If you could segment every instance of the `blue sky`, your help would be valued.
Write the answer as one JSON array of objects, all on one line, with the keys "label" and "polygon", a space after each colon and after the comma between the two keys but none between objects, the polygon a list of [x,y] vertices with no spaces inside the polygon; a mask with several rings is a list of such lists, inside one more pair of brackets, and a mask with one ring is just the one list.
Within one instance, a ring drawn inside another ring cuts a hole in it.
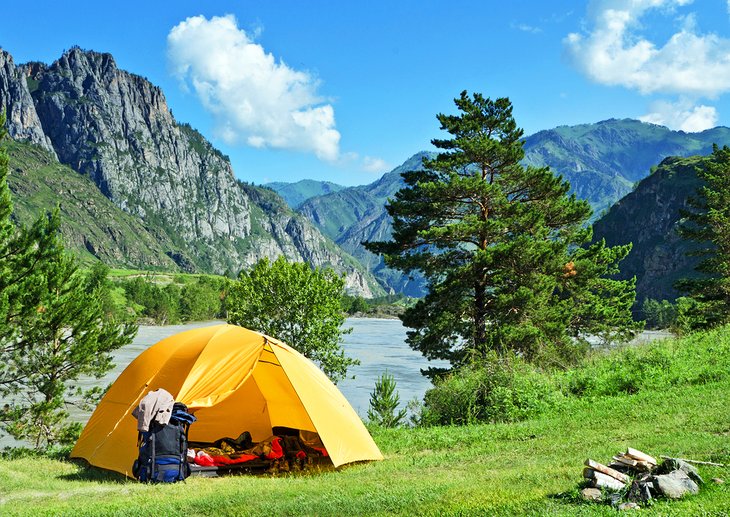
[{"label": "blue sky", "polygon": [[119,67],[143,76],[162,88],[177,121],[190,123],[230,157],[237,177],[257,183],[313,178],[348,185],[369,183],[420,150],[430,149],[430,139],[441,136],[435,114],[453,111],[453,99],[464,89],[494,98],[507,95],[513,102],[516,121],[528,134],[560,125],[595,122],[609,118],[637,118],[691,132],[730,123],[730,0],[472,1],[237,1],[58,2],[42,1],[4,4],[0,44],[19,63],[35,60],[51,63],[72,45],[113,54]]}]

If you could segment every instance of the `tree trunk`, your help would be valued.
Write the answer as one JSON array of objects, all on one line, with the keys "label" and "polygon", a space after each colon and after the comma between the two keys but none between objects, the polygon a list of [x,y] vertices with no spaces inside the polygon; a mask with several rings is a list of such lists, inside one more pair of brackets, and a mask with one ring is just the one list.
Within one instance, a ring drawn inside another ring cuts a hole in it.
[{"label": "tree trunk", "polygon": [[475,282],[474,315],[474,349],[482,353],[486,352],[487,344],[487,339],[486,326],[487,322],[486,311],[486,286],[484,281],[478,278]]}]

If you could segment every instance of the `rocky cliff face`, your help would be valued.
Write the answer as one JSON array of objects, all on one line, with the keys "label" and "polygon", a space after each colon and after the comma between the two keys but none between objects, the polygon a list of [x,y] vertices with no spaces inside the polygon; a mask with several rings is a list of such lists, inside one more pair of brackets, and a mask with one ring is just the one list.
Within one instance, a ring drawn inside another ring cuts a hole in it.
[{"label": "rocky cliff face", "polygon": [[29,225],[50,208],[58,206],[60,210],[62,238],[67,248],[73,251],[84,263],[97,259],[111,267],[118,268],[132,267],[148,270],[174,270],[176,265],[166,252],[176,246],[160,232],[153,232],[154,228],[148,227],[137,217],[123,211],[102,194],[96,185],[86,177],[59,163],[55,156],[33,144],[10,140],[3,144],[8,151],[11,167],[8,183],[13,194],[14,218],[22,224]]},{"label": "rocky cliff face", "polygon": [[5,111],[7,118],[7,127],[9,135],[14,139],[27,140],[42,147],[53,154],[53,147],[50,140],[44,133],[40,120],[37,115],[29,87],[36,87],[32,81],[28,85],[27,71],[25,67],[16,67],[10,54],[0,49],[0,109]]},{"label": "rocky cliff face", "polygon": [[594,224],[594,239],[605,238],[608,245],[633,243],[633,249],[620,265],[620,278],[637,277],[637,300],[640,305],[645,298],[674,300],[680,294],[672,287],[677,280],[697,275],[694,270],[699,258],[687,254],[693,244],[681,239],[675,231],[681,218],[680,211],[687,208],[688,197],[695,195],[700,183],[695,169],[705,163],[701,157],[680,158],[672,157],[664,160],[653,173],[639,183],[635,190],[615,204],[606,215]]},{"label": "rocky cliff face", "polygon": [[[359,295],[372,295],[373,280],[302,217],[288,209],[279,199],[256,205],[265,196],[253,187],[246,188],[236,180],[229,161],[195,130],[173,118],[161,90],[143,78],[119,69],[111,55],[73,48],[50,66],[38,63],[0,69],[0,85],[13,105],[19,104],[19,114],[8,121],[12,136],[51,146],[60,161],[90,178],[107,198],[125,211],[138,217],[172,243],[166,253],[183,269],[214,272],[237,271],[263,257],[286,256],[289,260],[310,262],[314,266],[331,266],[347,274],[348,283]],[[5,53],[5,62],[13,63]]]},{"label": "rocky cliff face", "polygon": [[[33,66],[30,76],[39,84],[33,95],[37,112],[61,162],[90,177],[115,204],[140,217],[157,216],[185,241],[214,240],[218,237],[232,238],[249,236],[251,224],[247,197],[237,188],[230,164],[197,134],[177,124],[172,116],[161,91],[142,78],[118,69],[112,56],[72,49],[49,67]],[[222,263],[215,263],[213,267],[220,268]]]}]

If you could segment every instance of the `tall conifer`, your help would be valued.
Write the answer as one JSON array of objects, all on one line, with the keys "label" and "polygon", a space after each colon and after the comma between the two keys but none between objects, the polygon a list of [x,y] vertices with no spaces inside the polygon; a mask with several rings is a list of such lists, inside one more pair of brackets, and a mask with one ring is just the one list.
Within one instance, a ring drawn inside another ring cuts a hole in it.
[{"label": "tall conifer", "polygon": [[678,230],[682,237],[696,242],[698,247],[690,253],[703,257],[697,268],[699,276],[682,280],[677,283],[677,287],[698,303],[681,302],[680,307],[691,313],[682,315],[688,326],[684,330],[693,330],[712,327],[730,322],[730,148],[715,145],[711,156],[695,171],[704,184],[698,190],[698,195],[689,199],[690,209],[682,213],[684,219]]},{"label": "tall conifer", "polygon": [[[8,155],[4,147],[0,147],[0,397],[5,401],[0,411],[0,428],[17,439],[31,441],[38,449],[56,443],[73,443],[81,424],[69,422],[68,405],[79,405],[99,394],[99,389],[84,390],[73,386],[81,376],[101,377],[112,367],[111,352],[132,341],[137,325],[112,321],[103,311],[103,282],[94,288],[79,272],[75,260],[66,254],[60,239],[58,210],[40,216],[31,227],[16,226],[12,220],[12,202],[8,182]],[[0,140],[6,136],[4,114],[0,114]]]},{"label": "tall conifer", "polygon": [[383,254],[388,265],[406,272],[421,271],[428,281],[428,294],[402,316],[410,346],[432,359],[447,359],[456,367],[492,351],[502,354],[512,350],[532,360],[566,362],[586,347],[585,337],[590,334],[609,339],[626,339],[636,328],[629,311],[635,297],[634,281],[615,281],[607,278],[630,250],[630,246],[607,248],[603,241],[584,247],[593,237],[587,222],[591,212],[587,203],[569,194],[569,184],[546,167],[523,166],[523,131],[517,127],[508,98],[490,100],[477,93],[470,97],[464,91],[455,101],[460,114],[436,116],[449,137],[431,141],[442,152],[433,160],[424,160],[424,170],[403,173],[405,185],[386,206],[393,221],[392,241],[367,243],[368,250]]}]

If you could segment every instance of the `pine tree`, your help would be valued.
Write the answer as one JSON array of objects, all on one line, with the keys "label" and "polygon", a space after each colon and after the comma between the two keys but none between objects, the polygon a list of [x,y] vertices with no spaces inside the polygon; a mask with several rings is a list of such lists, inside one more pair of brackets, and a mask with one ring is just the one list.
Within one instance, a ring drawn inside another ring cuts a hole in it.
[{"label": "pine tree", "polygon": [[11,424],[5,428],[17,439],[29,440],[38,448],[57,443],[73,443],[81,428],[79,423],[69,421],[68,406],[75,406],[83,409],[96,402],[101,392],[100,388],[83,389],[74,386],[81,376],[100,378],[113,367],[112,352],[131,342],[136,332],[136,325],[115,321],[106,315],[104,308],[105,287],[92,287],[83,273],[79,271],[74,259],[64,252],[43,263],[42,297],[34,312],[19,325],[23,346],[23,355],[14,359],[15,369],[20,375],[11,393],[22,395],[10,406]]},{"label": "pine tree", "polygon": [[367,414],[369,422],[373,424],[388,428],[396,427],[401,424],[406,415],[407,411],[404,409],[397,410],[400,400],[399,394],[396,389],[396,382],[394,376],[390,374],[386,371],[376,379],[374,390],[370,395],[369,408]]},{"label": "pine tree", "polygon": [[[0,427],[16,439],[29,440],[38,448],[57,443],[72,443],[81,425],[69,422],[67,407],[72,404],[81,404],[99,394],[100,389],[85,390],[73,386],[82,375],[100,378],[112,367],[110,352],[132,341],[137,326],[127,323],[117,323],[107,318],[103,308],[106,284],[98,275],[88,281],[79,271],[74,260],[65,253],[60,239],[58,210],[40,217],[31,227],[17,227],[11,219],[12,203],[7,181],[8,160],[5,148],[0,148],[0,395],[6,403],[0,413]],[[0,120],[0,128],[4,128],[4,116]],[[0,129],[0,136],[5,136],[4,129]]]},{"label": "pine tree", "polygon": [[[41,217],[29,228],[17,228],[12,219],[13,207],[11,194],[7,179],[9,159],[6,149],[0,145],[0,389],[15,378],[16,374],[4,359],[11,355],[20,353],[22,342],[18,335],[18,322],[26,318],[29,312],[38,305],[42,292],[38,282],[41,276],[39,265],[59,252],[60,244],[56,237],[59,227],[58,217],[56,213]],[[5,114],[3,111],[0,115],[0,144],[6,137]]]},{"label": "pine tree", "polygon": [[630,251],[630,246],[607,248],[603,241],[589,245],[592,234],[587,222],[591,212],[588,204],[569,194],[569,184],[546,168],[523,166],[523,133],[514,122],[510,100],[503,98],[492,100],[463,92],[455,101],[460,114],[436,116],[450,138],[431,141],[442,152],[433,160],[424,160],[424,170],[403,173],[405,185],[386,206],[393,221],[392,241],[367,243],[369,250],[383,254],[388,265],[409,273],[420,271],[427,279],[429,293],[401,317],[408,328],[408,344],[431,359],[447,359],[456,367],[483,356],[490,350],[503,354],[511,349],[532,360],[568,362],[584,347],[586,334],[599,334],[606,339],[624,339],[636,329],[629,312],[634,300],[634,281],[612,281],[605,277],[617,271],[616,264]]},{"label": "pine tree", "polygon": [[696,196],[689,199],[689,210],[682,212],[683,221],[679,228],[679,233],[683,238],[698,243],[698,248],[693,250],[691,254],[703,257],[696,269],[700,273],[697,277],[683,279],[677,283],[677,287],[697,303],[683,302],[682,320],[685,321],[683,331],[689,331],[712,327],[730,322],[730,148],[714,145],[712,156],[696,169],[697,175],[703,182]]}]

